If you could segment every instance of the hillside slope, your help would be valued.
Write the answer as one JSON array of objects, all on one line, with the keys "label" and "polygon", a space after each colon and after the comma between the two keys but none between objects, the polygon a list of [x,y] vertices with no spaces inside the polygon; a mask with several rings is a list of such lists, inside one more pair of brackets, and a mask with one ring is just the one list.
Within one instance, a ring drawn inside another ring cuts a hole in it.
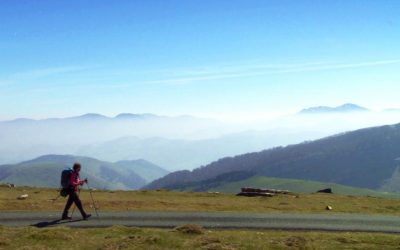
[{"label": "hillside slope", "polygon": [[[150,163],[143,160],[125,162],[124,164],[120,163],[112,163],[98,160],[93,158],[68,155],[45,155],[32,160],[13,165],[4,165],[0,166],[0,182],[7,182],[22,185],[44,187],[59,187],[60,183],[60,175],[62,170],[73,165],[73,163],[78,162],[82,164],[81,178],[89,178],[89,186],[101,189],[138,189],[153,179],[162,176],[160,168]],[[157,167],[152,176],[141,177],[136,171],[141,172],[146,168],[150,170]]]},{"label": "hillside slope", "polygon": [[170,170],[192,169],[202,165],[207,164],[223,157],[257,151],[274,146],[281,145],[286,145],[290,143],[303,141],[310,138],[320,138],[319,133],[314,131],[312,132],[291,133],[285,130],[277,131],[248,131],[226,135],[216,138],[211,139],[195,140],[169,139],[156,137],[148,138],[142,138],[131,136],[120,138],[99,144],[83,146],[75,153],[108,161],[112,161],[142,158]]},{"label": "hillside slope", "polygon": [[355,104],[348,103],[337,107],[331,107],[325,106],[313,107],[301,110],[299,114],[312,114],[331,113],[338,113],[365,112],[369,111],[369,110],[363,107],[359,106]]},{"label": "hillside slope", "polygon": [[119,168],[125,168],[130,169],[140,176],[142,178],[148,183],[166,175],[170,172],[150,162],[143,160],[129,160],[131,161],[125,160],[127,161],[118,161],[113,164]]},{"label": "hillside slope", "polygon": [[361,188],[357,188],[333,183],[327,183],[312,181],[292,179],[278,178],[273,178],[261,176],[254,176],[244,180],[234,182],[224,183],[217,183],[220,185],[207,189],[209,191],[215,191],[227,193],[238,193],[242,187],[266,188],[282,190],[288,190],[295,193],[314,193],[322,189],[331,188],[334,194],[352,195],[359,196],[367,196],[393,198],[399,198],[400,194],[384,192],[379,192],[374,190]]},{"label": "hillside slope", "polygon": [[357,187],[379,189],[393,177],[398,162],[394,160],[400,156],[400,124],[395,125],[375,127],[353,131],[309,142],[266,150],[222,159],[192,171],[181,171],[172,173],[150,184],[145,188],[183,188],[197,182],[210,180],[217,178],[229,180],[233,176],[235,181],[248,178],[255,175],[283,178],[301,179],[335,183]]}]

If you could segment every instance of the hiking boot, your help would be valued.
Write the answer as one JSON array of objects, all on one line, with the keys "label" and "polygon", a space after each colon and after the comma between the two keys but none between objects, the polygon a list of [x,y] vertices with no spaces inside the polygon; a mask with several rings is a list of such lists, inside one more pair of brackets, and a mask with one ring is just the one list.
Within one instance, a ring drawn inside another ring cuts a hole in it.
[{"label": "hiking boot", "polygon": [[63,215],[61,219],[62,220],[71,220],[72,218],[72,217],[65,215]]},{"label": "hiking boot", "polygon": [[83,220],[87,220],[90,216],[91,218],[91,214],[87,214],[83,216]]}]

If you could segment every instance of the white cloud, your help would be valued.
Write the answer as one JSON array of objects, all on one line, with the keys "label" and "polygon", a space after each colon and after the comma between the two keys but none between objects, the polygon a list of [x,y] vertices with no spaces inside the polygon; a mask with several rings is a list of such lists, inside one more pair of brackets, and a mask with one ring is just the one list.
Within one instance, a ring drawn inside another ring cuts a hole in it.
[{"label": "white cloud", "polygon": [[80,72],[78,71],[83,71],[96,68],[96,66],[66,66],[62,67],[56,67],[37,69],[20,72],[19,72],[9,75],[2,79],[0,79],[0,86],[3,86],[15,84],[19,83],[20,81],[24,81],[37,79],[60,74],[73,73]]},{"label": "white cloud", "polygon": [[11,78],[16,79],[28,79],[45,77],[59,74],[76,72],[90,69],[95,68],[92,66],[67,66],[63,67],[58,67],[39,69],[22,72],[17,73],[12,75]]},{"label": "white cloud", "polygon": [[181,71],[181,77],[178,77],[148,81],[146,83],[182,84],[186,84],[198,81],[205,81],[209,80],[233,78],[259,76],[263,75],[278,74],[318,71],[358,68],[385,65],[398,64],[400,63],[400,59],[396,59],[392,60],[386,60],[372,61],[353,63],[339,63],[319,62],[313,63],[291,64],[261,64],[228,66],[224,66],[212,68],[196,69]]}]

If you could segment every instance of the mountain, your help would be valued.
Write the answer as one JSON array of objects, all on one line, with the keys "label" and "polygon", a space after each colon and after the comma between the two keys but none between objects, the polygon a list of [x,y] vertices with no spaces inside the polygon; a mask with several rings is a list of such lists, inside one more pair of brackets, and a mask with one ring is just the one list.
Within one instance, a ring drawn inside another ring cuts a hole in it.
[{"label": "mountain", "polygon": [[[395,160],[400,157],[400,124],[356,130],[317,140],[289,146],[273,148],[268,150],[221,159],[210,164],[191,171],[184,171],[174,172],[153,182],[144,188],[150,189],[159,188],[184,188],[202,183],[211,182],[218,178],[220,182],[228,182],[243,180],[252,176],[261,176],[319,181],[324,182],[329,182],[356,187],[375,189],[381,189],[400,178],[398,166],[399,162]],[[393,189],[396,185],[388,185]]]},{"label": "mountain", "polygon": [[75,117],[65,118],[65,120],[79,120],[83,121],[94,120],[104,120],[111,119],[108,117],[100,114],[92,113],[88,113],[83,115]]},{"label": "mountain", "polygon": [[114,117],[114,119],[155,119],[160,118],[162,117],[152,114],[148,113],[142,114],[122,113]]},{"label": "mountain", "polygon": [[340,113],[359,112],[364,112],[369,111],[369,110],[363,107],[354,104],[348,103],[349,104],[344,104],[340,106],[336,107],[321,106],[317,107],[313,107],[301,110],[299,113],[302,114],[315,114],[334,113]]},{"label": "mountain", "polygon": [[[47,187],[60,187],[60,175],[62,170],[72,166],[76,161],[82,164],[81,178],[89,178],[89,186],[101,189],[138,189],[150,181],[162,176],[168,172],[151,163],[143,160],[113,163],[98,160],[93,158],[68,155],[45,155],[32,160],[12,165],[0,165],[0,182],[6,182],[21,185]],[[139,175],[147,170],[152,174],[148,174],[143,177]]]},{"label": "mountain", "polygon": [[[144,138],[154,137],[173,138],[198,138],[202,136],[207,137],[214,136],[222,126],[219,122],[210,120],[186,116],[169,117],[150,114],[126,114],[120,114],[115,117],[109,117],[98,114],[86,114],[79,116],[64,118],[52,118],[40,120],[24,119],[18,119],[10,121],[0,121],[0,136],[1,140],[0,149],[0,164],[11,163],[16,163],[44,155],[49,154],[69,154],[73,155],[77,154],[77,149],[89,145],[93,145],[102,143],[126,136],[134,136]],[[130,158],[129,160],[141,158]]]},{"label": "mountain", "polygon": [[169,170],[191,169],[211,162],[224,157],[256,151],[275,146],[284,145],[295,142],[301,142],[307,139],[311,139],[319,138],[320,133],[316,131],[292,133],[283,129],[279,131],[272,130],[270,131],[246,131],[239,133],[235,133],[211,139],[197,140],[169,139],[156,137],[150,138],[141,138],[133,136],[124,137],[98,144],[83,146],[76,150],[76,154],[80,155],[84,155],[108,161],[116,161],[122,159],[135,159],[142,158],[150,161]]},{"label": "mountain", "polygon": [[68,118],[52,118],[41,120],[20,119],[12,121],[0,122],[0,164],[14,164],[48,154],[65,155],[83,155],[105,161],[113,162],[123,160],[145,159],[170,171],[185,169],[193,169],[224,157],[259,151],[268,148],[303,142],[305,140],[312,140],[349,130],[394,123],[400,121],[400,113],[392,112],[354,112],[331,115],[288,115],[254,123],[232,123],[222,122],[188,116],[179,116],[171,117],[148,114],[132,114],[128,113],[120,114],[115,117],[107,117],[100,114],[89,114]]},{"label": "mountain", "polygon": [[150,162],[143,160],[126,160],[124,161],[119,161],[114,163],[115,166],[119,168],[127,168],[132,170],[142,178],[148,183],[164,176],[168,174],[170,172]]}]

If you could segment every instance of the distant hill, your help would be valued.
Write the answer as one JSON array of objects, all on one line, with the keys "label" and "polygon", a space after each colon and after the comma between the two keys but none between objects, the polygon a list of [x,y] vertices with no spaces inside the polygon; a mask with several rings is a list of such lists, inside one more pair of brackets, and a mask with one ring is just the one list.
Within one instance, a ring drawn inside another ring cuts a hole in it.
[{"label": "distant hill", "polygon": [[[17,119],[9,121],[0,121],[0,136],[1,140],[0,149],[0,164],[17,163],[48,154],[60,154],[80,155],[77,149],[90,145],[95,145],[127,136],[134,136],[142,138],[156,137],[169,138],[196,138],[204,136],[208,138],[214,136],[219,131],[217,127],[222,128],[221,123],[217,121],[187,116],[177,116],[171,117],[152,114],[136,114],[126,113],[120,114],[114,117],[109,117],[99,114],[90,113],[78,116],[63,118],[51,118],[38,120],[26,119]],[[147,159],[142,157],[135,158],[123,158],[113,159],[118,160]],[[108,159],[100,158],[108,161]]]},{"label": "distant hill", "polygon": [[[82,164],[81,178],[89,178],[91,187],[102,189],[137,189],[143,186],[150,181],[165,175],[168,172],[149,162],[142,160],[112,163],[98,160],[93,158],[68,155],[45,155],[32,160],[13,165],[0,165],[0,182],[7,182],[22,185],[44,187],[60,187],[60,175],[62,170],[66,168],[71,167],[73,163],[78,162]],[[149,172],[142,177],[144,170]]]},{"label": "distant hill", "polygon": [[400,118],[399,113],[393,112],[357,112],[353,113],[343,113],[332,115],[291,115],[274,118],[270,120],[244,124],[225,122],[188,116],[175,116],[171,117],[152,114],[140,114],[124,113],[113,117],[109,117],[99,114],[88,114],[66,118],[52,118],[39,120],[19,119],[11,121],[0,121],[0,164],[14,164],[48,154],[63,155],[82,155],[109,162],[128,160],[145,159],[169,171],[187,169],[191,170],[197,167],[208,164],[224,157],[233,156],[262,150],[278,146],[283,146],[302,142],[306,140],[313,140],[345,131],[397,122]]},{"label": "distant hill", "polygon": [[122,113],[114,117],[114,119],[153,119],[162,118],[162,117],[157,115],[148,113],[142,114],[123,113]]},{"label": "distant hill", "polygon": [[132,170],[138,175],[142,178],[148,183],[166,175],[170,172],[150,162],[143,160],[126,160],[124,161],[119,161],[114,163],[115,166],[119,168],[127,169],[131,169]]},{"label": "distant hill", "polygon": [[100,114],[94,113],[87,113],[82,115],[63,118],[51,118],[35,120],[35,119],[20,118],[12,120],[6,121],[2,121],[0,122],[9,123],[13,123],[34,122],[59,121],[78,120],[84,121],[93,120],[107,120],[128,119],[143,119],[170,118],[168,117],[155,115],[155,114],[146,113],[142,114],[124,113],[119,114],[114,117],[111,117]]},{"label": "distant hill", "polygon": [[81,116],[65,118],[63,119],[58,119],[61,120],[79,120],[83,121],[96,120],[103,120],[112,119],[108,117],[100,114],[92,113],[86,113],[88,114],[81,115]]},{"label": "distant hill", "polygon": [[312,138],[318,138],[318,132],[290,133],[283,131],[247,131],[240,133],[231,134],[212,139],[196,140],[171,139],[155,137],[151,138],[141,138],[133,136],[124,137],[98,144],[84,146],[76,150],[76,154],[83,155],[109,161],[116,161],[122,159],[135,159],[142,158],[150,161],[169,170],[190,169],[212,162],[223,157],[257,151],[274,146],[281,145],[286,145],[293,142],[300,142]]},{"label": "distant hill", "polygon": [[301,110],[299,113],[302,114],[315,114],[334,113],[339,113],[358,112],[364,112],[369,111],[369,110],[363,107],[353,104],[347,103],[349,104],[344,104],[340,106],[336,107],[321,106],[317,107],[313,107]]},{"label": "distant hill", "polygon": [[340,134],[309,142],[283,147],[279,147],[255,153],[250,153],[221,159],[210,164],[191,171],[184,171],[174,172],[149,184],[146,188],[185,188],[199,182],[207,183],[219,177],[220,183],[244,180],[252,176],[262,176],[330,182],[349,186],[374,189],[379,189],[389,185],[393,191],[399,191],[394,189],[392,178],[400,178],[396,166],[400,163],[394,160],[400,156],[400,124],[369,128]]}]

